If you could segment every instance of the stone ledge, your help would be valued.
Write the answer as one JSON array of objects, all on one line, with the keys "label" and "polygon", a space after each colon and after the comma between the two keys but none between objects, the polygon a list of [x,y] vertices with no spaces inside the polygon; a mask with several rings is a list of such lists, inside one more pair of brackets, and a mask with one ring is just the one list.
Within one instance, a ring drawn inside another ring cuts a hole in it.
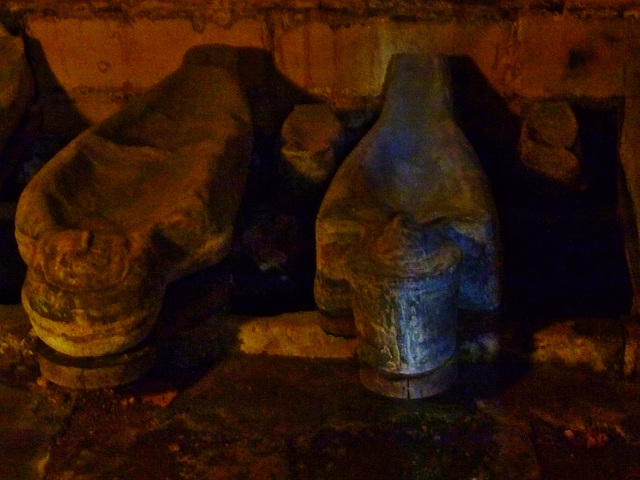
[{"label": "stone ledge", "polygon": [[[328,334],[322,328],[322,315],[316,311],[304,312],[287,313],[273,317],[256,317],[232,320],[238,324],[237,342],[241,352],[252,355],[260,354],[306,358],[356,360],[356,338],[345,338]],[[458,360],[464,364],[477,364],[497,362],[499,356],[501,339],[497,332],[485,331],[472,333],[461,331],[458,343]]]},{"label": "stone ledge", "polygon": [[625,348],[622,324],[615,320],[589,318],[563,321],[551,325],[537,332],[533,336],[534,349],[530,358],[535,363],[555,363],[562,364],[568,367],[587,367],[595,372],[620,371]]},{"label": "stone ledge", "polygon": [[[628,324],[624,326],[616,320],[591,318],[561,321],[535,333],[533,339],[534,349],[529,358],[535,364],[556,364],[571,368],[586,368],[597,373],[608,372],[623,372],[626,377],[640,375],[640,325]],[[325,333],[320,327],[319,312],[297,312],[271,317],[256,317],[238,320],[239,324],[237,338],[240,352],[251,355],[268,355],[306,358],[356,360],[356,339],[336,337]],[[463,364],[479,364],[499,361],[502,338],[497,332],[482,332],[476,335],[467,335],[459,340],[459,361]]]},{"label": "stone ledge", "polygon": [[[356,339],[339,337],[327,334],[321,328],[320,314],[315,311],[287,313],[272,317],[243,317],[229,316],[213,318],[194,330],[194,336],[188,336],[192,349],[196,343],[206,351],[219,349],[219,344],[214,341],[217,337],[231,335],[231,341],[242,354],[294,357],[312,359],[356,360]],[[606,319],[574,319],[557,322],[535,333],[533,337],[534,349],[529,357],[532,362],[538,364],[557,364],[572,368],[585,368],[598,373],[606,372],[621,373],[632,378],[640,376],[640,324]],[[0,370],[11,370],[18,365],[33,367],[36,363],[36,357],[33,351],[35,340],[26,314],[20,305],[0,305]],[[489,363],[498,361],[502,339],[497,332],[484,332],[459,339],[459,361],[463,364]],[[221,321],[237,333],[224,329],[226,333],[220,331]]]},{"label": "stone ledge", "polygon": [[254,317],[240,324],[237,338],[241,352],[248,354],[260,354],[325,359],[355,359],[356,340],[352,338],[343,338],[330,335],[324,332],[320,326],[319,313],[311,310],[311,312],[288,313],[273,317]]}]

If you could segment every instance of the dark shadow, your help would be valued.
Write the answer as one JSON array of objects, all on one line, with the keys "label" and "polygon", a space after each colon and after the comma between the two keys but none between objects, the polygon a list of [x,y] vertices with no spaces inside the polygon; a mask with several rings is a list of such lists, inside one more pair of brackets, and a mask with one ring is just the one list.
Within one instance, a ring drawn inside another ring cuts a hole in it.
[{"label": "dark shadow", "polygon": [[[519,268],[518,262],[521,252],[514,239],[514,233],[518,231],[518,211],[512,207],[522,185],[529,180],[526,171],[519,166],[518,147],[521,125],[520,118],[509,109],[505,98],[495,91],[470,57],[454,56],[449,59],[451,72],[453,108],[456,120],[474,149],[488,178],[494,196],[499,224],[503,259],[503,300],[497,319],[487,331],[498,331],[510,337],[509,344],[502,347],[510,351],[530,344],[530,334],[528,326],[524,335],[521,331],[523,319],[516,313],[518,297],[513,280]],[[457,388],[458,395],[485,390],[494,391],[504,382],[509,383],[526,370],[521,360],[504,354],[497,367],[493,368],[487,366],[477,367],[471,366],[461,371],[461,378],[471,383],[459,382]],[[489,369],[489,384],[483,380],[478,383],[474,374],[466,375],[465,372],[474,372],[478,369]]]},{"label": "dark shadow", "polygon": [[513,314],[528,319],[534,329],[561,317],[601,317],[615,319],[630,312],[631,298],[631,284],[625,257],[621,223],[618,216],[617,181],[619,165],[617,149],[617,108],[586,108],[574,105],[573,109],[579,126],[578,142],[582,167],[581,178],[582,188],[574,189],[534,177],[519,186],[519,192],[509,199],[510,211],[504,222],[511,251],[509,284]]},{"label": "dark shadow", "polygon": [[629,312],[631,291],[628,269],[625,262],[621,229],[617,214],[617,196],[616,191],[619,163],[617,159],[618,105],[591,106],[572,105],[579,127],[579,145],[573,147],[583,162],[579,186],[566,186],[538,176],[520,164],[518,150],[521,122],[518,116],[510,111],[504,99],[494,91],[469,57],[452,57],[451,64],[455,112],[460,125],[476,152],[488,176],[495,197],[503,244],[504,270],[504,308],[507,325],[526,346],[533,332],[554,319],[571,316],[595,316],[616,318]]},{"label": "dark shadow", "polygon": [[[71,100],[56,80],[48,65],[40,42],[22,34],[26,56],[34,82],[34,91],[26,113],[8,137],[0,155],[0,202],[15,203],[31,177],[65,145],[81,131],[88,126],[88,122],[74,108]],[[2,255],[0,262],[0,304],[20,303],[20,292],[26,273],[26,266],[19,255],[13,231],[13,216],[0,219],[0,244]],[[57,98],[57,104],[64,107],[60,112],[59,118],[64,119],[66,126],[72,125],[70,130],[60,129],[52,131],[45,128],[44,116],[53,110],[47,100],[52,98]],[[12,24],[10,30],[13,35],[21,35],[18,25]]]},{"label": "dark shadow", "polygon": [[437,398],[444,401],[463,406],[470,411],[475,411],[477,407],[476,400],[481,399],[497,398],[506,388],[517,383],[527,376],[531,369],[531,364],[525,356],[505,352],[492,362],[464,364],[459,365],[457,379],[450,389]]},{"label": "dark shadow", "polygon": [[499,215],[503,215],[502,200],[509,197],[516,188],[512,182],[523,174],[518,167],[517,147],[520,134],[520,118],[510,111],[504,98],[495,91],[470,57],[462,56],[454,56],[449,58],[452,86],[452,98],[456,120],[474,149],[488,177],[494,193]]},{"label": "dark shadow", "polygon": [[36,97],[42,108],[42,128],[46,131],[42,133],[60,135],[72,139],[85,129],[90,126],[90,122],[74,107],[74,102],[60,84],[51,69],[40,41],[25,35],[24,39],[26,54],[34,76],[36,91]]},{"label": "dark shadow", "polygon": [[4,212],[0,211],[0,250],[1,254],[0,261],[0,304],[15,304],[20,303],[20,294],[26,273],[26,266],[19,254],[16,240],[14,234],[13,212],[8,212],[8,215],[4,215]]},{"label": "dark shadow", "polygon": [[494,196],[500,228],[504,266],[503,277],[503,308],[508,323],[510,307],[513,302],[512,282],[513,260],[516,250],[511,239],[513,219],[518,215],[510,209],[512,199],[518,193],[517,183],[524,183],[524,172],[518,167],[518,142],[520,134],[520,118],[510,111],[504,98],[496,92],[470,57],[463,56],[450,57],[452,88],[452,98],[456,120],[474,149],[488,177]]},{"label": "dark shadow", "polygon": [[315,209],[299,209],[289,201],[287,189],[282,184],[279,174],[280,131],[283,123],[296,104],[319,103],[319,99],[300,89],[282,75],[276,68],[272,54],[264,50],[251,48],[239,48],[239,72],[241,83],[249,99],[254,127],[254,147],[244,195],[236,223],[234,246],[230,259],[233,266],[233,284],[231,307],[234,312],[258,315],[272,315],[285,312],[313,309],[313,277],[315,273],[315,252],[314,239]]},{"label": "dark shadow", "polygon": [[313,224],[316,220],[286,210],[281,203],[283,194],[278,175],[278,160],[281,125],[296,104],[315,103],[319,100],[295,86],[278,72],[271,54],[263,50],[251,48],[238,48],[238,68],[241,86],[250,103],[254,133],[254,145],[243,198],[237,215],[232,250],[224,261],[176,280],[167,286],[155,334],[158,347],[158,360],[155,368],[147,378],[128,388],[152,390],[167,384],[183,387],[192,383],[237,346],[237,325],[227,315],[240,314],[267,315],[314,308],[312,284],[315,268]]},{"label": "dark shadow", "polygon": [[12,134],[0,156],[0,162],[10,168],[0,185],[0,201],[17,201],[26,184],[35,173],[63,147],[89,126],[89,121],[73,106],[73,101],[60,84],[51,70],[40,42],[23,33],[26,57],[34,80],[35,93],[33,104]]}]

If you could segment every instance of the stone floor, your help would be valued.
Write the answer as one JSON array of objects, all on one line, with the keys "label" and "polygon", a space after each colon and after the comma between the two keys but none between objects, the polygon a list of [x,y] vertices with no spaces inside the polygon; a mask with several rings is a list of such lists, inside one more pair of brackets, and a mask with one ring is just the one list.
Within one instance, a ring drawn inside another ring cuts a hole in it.
[{"label": "stone floor", "polygon": [[640,383],[613,370],[597,371],[584,365],[570,367],[557,361],[528,361],[529,357],[504,351],[493,363],[462,363],[458,383],[443,396],[410,402],[384,398],[370,393],[359,385],[357,366],[348,353],[328,359],[247,354],[227,339],[239,337],[231,319],[158,338],[163,351],[155,371],[133,386],[81,392],[62,389],[41,379],[34,363],[19,306],[0,309],[1,361],[0,394],[0,480],[259,479],[599,479],[640,480]]}]

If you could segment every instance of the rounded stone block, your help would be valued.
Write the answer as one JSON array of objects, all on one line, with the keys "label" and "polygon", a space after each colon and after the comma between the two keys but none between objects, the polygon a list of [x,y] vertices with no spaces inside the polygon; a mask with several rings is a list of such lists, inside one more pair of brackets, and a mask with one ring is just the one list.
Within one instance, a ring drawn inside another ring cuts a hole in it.
[{"label": "rounded stone block", "polygon": [[577,120],[569,104],[564,101],[539,101],[530,106],[524,115],[519,146],[521,162],[531,171],[545,178],[565,184],[572,184],[577,181],[581,172],[581,163],[575,152],[580,149],[574,147],[578,137],[578,127]]},{"label": "rounded stone block", "polygon": [[314,311],[282,314],[274,317],[261,317],[251,318],[241,323],[238,328],[238,341],[242,352],[249,354],[259,354],[313,358],[353,359],[355,355],[355,340],[329,335],[324,332],[320,320],[321,314]]},{"label": "rounded stone block", "polygon": [[[438,231],[421,231],[412,226],[407,226],[399,217],[386,228],[381,237],[364,249],[363,255],[357,260],[351,280],[353,292],[352,305],[358,339],[358,356],[365,369],[372,367],[377,369],[381,377],[419,377],[426,376],[443,366],[454,356],[456,349],[457,319],[461,254],[459,249]],[[440,391],[446,389],[449,384],[436,387],[431,379],[426,383]],[[395,390],[388,392],[384,389],[377,392],[384,395],[397,396]],[[418,386],[412,396],[416,398]]]},{"label": "rounded stone block", "polygon": [[520,140],[520,158],[523,164],[530,170],[543,177],[565,184],[571,184],[577,180],[581,172],[581,164],[577,157],[570,151],[562,147],[553,147],[537,143],[526,138]]},{"label": "rounded stone block", "polygon": [[282,128],[282,144],[280,158],[280,170],[285,185],[292,193],[295,200],[318,201],[338,167],[338,155],[342,147],[343,135],[342,125],[327,104],[296,105],[285,121]]},{"label": "rounded stone block", "polygon": [[31,269],[27,273],[22,292],[22,303],[36,333],[48,346],[64,354],[74,357],[91,357],[118,353],[130,349],[147,337],[154,326],[161,308],[165,286],[161,276],[149,269],[145,269],[131,275],[120,284],[104,286],[98,289],[64,289],[60,285],[44,279]]},{"label": "rounded stone block", "polygon": [[570,148],[574,143],[577,137],[578,131],[577,121],[571,108],[567,102],[561,101],[548,101],[544,102],[538,102],[533,105],[523,121],[523,128],[528,128],[528,137],[538,142],[554,147],[559,147]]},{"label": "rounded stone block", "polygon": [[458,371],[457,357],[452,356],[441,366],[420,376],[389,376],[372,367],[362,366],[359,375],[361,383],[369,390],[382,394],[388,397],[410,400],[431,397],[444,392],[456,382]]},{"label": "rounded stone block", "polygon": [[109,388],[130,383],[140,378],[149,372],[154,365],[156,358],[156,351],[155,346],[149,343],[141,344],[134,349],[120,354],[97,357],[70,357],[55,351],[39,340],[37,347],[38,358],[41,374],[48,381],[67,388],[82,389]]}]

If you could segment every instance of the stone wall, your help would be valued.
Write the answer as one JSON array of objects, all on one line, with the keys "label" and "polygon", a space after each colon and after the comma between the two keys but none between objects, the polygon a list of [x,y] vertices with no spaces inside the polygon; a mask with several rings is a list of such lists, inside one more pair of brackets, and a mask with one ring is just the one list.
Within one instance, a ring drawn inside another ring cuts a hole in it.
[{"label": "stone wall", "polygon": [[633,95],[640,91],[640,3],[612,1],[529,4],[513,1],[476,4],[463,2],[367,2],[296,0],[286,1],[262,0],[196,2],[174,1],[79,1],[11,0],[4,6],[3,19],[15,30],[24,32],[32,50],[39,50],[51,74],[46,80],[56,82],[87,120],[95,123],[120,107],[124,98],[155,83],[177,67],[187,47],[204,43],[219,43],[258,48],[271,52],[280,71],[301,88],[330,99],[335,106],[348,106],[380,93],[387,63],[393,52],[430,51],[471,58],[495,90],[507,98],[587,97],[600,100]]}]

